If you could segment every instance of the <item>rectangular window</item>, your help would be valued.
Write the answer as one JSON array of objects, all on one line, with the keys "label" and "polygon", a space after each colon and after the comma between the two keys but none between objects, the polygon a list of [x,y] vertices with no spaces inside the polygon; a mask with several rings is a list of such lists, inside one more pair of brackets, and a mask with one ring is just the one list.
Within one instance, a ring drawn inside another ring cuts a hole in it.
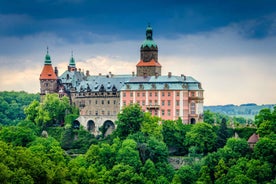
[{"label": "rectangular window", "polygon": [[152,92],[150,92],[149,94],[150,98],[152,96]]},{"label": "rectangular window", "polygon": [[158,95],[158,92],[155,92],[155,97],[159,96]]},{"label": "rectangular window", "polygon": [[179,116],[179,109],[176,109],[176,116]]},{"label": "rectangular window", "polygon": [[102,100],[102,104],[104,104],[104,100]]},{"label": "rectangular window", "polygon": [[150,100],[149,103],[149,105],[152,105],[152,100]]},{"label": "rectangular window", "polygon": [[171,96],[171,94],[172,93],[168,92],[168,96]]},{"label": "rectangular window", "polygon": [[169,99],[168,101],[168,106],[172,105],[171,104],[171,101]]},{"label": "rectangular window", "polygon": [[178,92],[176,92],[176,96],[179,96],[181,94]]},{"label": "rectangular window", "polygon": [[108,99],[107,104],[110,104],[110,101]]},{"label": "rectangular window", "polygon": [[158,101],[156,99],[155,101],[155,105],[158,105]]},{"label": "rectangular window", "polygon": [[145,105],[145,101],[142,101],[142,105],[144,106]]},{"label": "rectangular window", "polygon": [[176,106],[179,106],[179,100],[176,101]]},{"label": "rectangular window", "polygon": [[97,100],[95,100],[95,104],[97,104]]},{"label": "rectangular window", "polygon": [[98,111],[95,111],[95,115],[98,115]]},{"label": "rectangular window", "polygon": [[169,110],[167,110],[167,115],[170,116],[171,115],[171,111]]},{"label": "rectangular window", "polygon": [[140,97],[140,93],[138,91],[137,96],[138,97]]},{"label": "rectangular window", "polygon": [[143,91],[142,96],[145,97],[145,93]]},{"label": "rectangular window", "polygon": [[126,101],[123,101],[123,106],[126,106]]},{"label": "rectangular window", "polygon": [[116,100],[114,100],[114,106],[116,104]]},{"label": "rectangular window", "polygon": [[162,106],[166,105],[165,104],[165,101],[163,99],[162,101]]},{"label": "rectangular window", "polygon": [[133,92],[131,92],[130,95],[130,97],[133,97]]},{"label": "rectangular window", "polygon": [[196,106],[194,102],[193,101],[190,105],[190,113],[192,114],[196,114]]},{"label": "rectangular window", "polygon": [[154,113],[155,116],[159,115],[158,114],[158,110],[155,110]]},{"label": "rectangular window", "polygon": [[162,112],[162,116],[166,115],[165,114],[165,111],[164,110],[160,111]]},{"label": "rectangular window", "polygon": [[140,105],[140,101],[137,101],[137,104]]},{"label": "rectangular window", "polygon": [[165,94],[166,93],[162,92],[162,96],[165,96]]},{"label": "rectangular window", "polygon": [[126,97],[126,93],[124,91],[123,93],[123,97]]}]

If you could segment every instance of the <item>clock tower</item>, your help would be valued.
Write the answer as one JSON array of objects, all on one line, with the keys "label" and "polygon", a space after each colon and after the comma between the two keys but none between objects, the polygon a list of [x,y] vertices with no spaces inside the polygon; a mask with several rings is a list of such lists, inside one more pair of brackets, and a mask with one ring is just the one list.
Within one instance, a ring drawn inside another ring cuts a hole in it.
[{"label": "clock tower", "polygon": [[158,49],[157,45],[154,41],[152,35],[153,34],[151,26],[148,26],[146,30],[146,38],[142,44],[140,50],[140,60],[138,64],[136,65],[137,71],[137,76],[150,76],[161,75],[161,66],[158,62]]}]

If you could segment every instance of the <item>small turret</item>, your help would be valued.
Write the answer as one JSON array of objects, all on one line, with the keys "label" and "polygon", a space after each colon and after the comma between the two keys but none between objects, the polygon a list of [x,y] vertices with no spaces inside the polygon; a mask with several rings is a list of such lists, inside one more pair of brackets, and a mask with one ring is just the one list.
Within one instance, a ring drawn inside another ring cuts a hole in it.
[{"label": "small turret", "polygon": [[75,71],[76,69],[75,58],[74,60],[73,54],[73,50],[71,53],[71,57],[69,62],[68,69],[70,71]]}]

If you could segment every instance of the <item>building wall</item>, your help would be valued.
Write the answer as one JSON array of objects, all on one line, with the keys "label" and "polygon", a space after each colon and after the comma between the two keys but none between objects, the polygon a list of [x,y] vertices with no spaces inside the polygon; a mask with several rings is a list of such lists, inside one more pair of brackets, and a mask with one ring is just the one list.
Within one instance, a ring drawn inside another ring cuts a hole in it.
[{"label": "building wall", "polygon": [[85,116],[117,116],[120,110],[120,100],[119,91],[114,94],[111,93],[113,92],[100,92],[96,93],[88,92],[81,92],[79,93],[71,93],[71,95],[72,103],[78,107],[79,107],[80,111],[80,115]]},{"label": "building wall", "polygon": [[45,95],[47,93],[56,93],[57,91],[57,81],[52,79],[41,79],[40,82],[40,91],[41,95]]},{"label": "building wall", "polygon": [[[137,103],[141,106],[142,110],[146,112],[150,112],[153,115],[160,117],[165,120],[176,120],[180,117],[182,119],[183,123],[187,124],[190,122],[190,118],[195,118],[196,122],[199,121],[199,114],[203,113],[203,104],[193,100],[189,100],[189,91],[185,90],[126,90],[121,92],[121,108],[126,105]],[[190,103],[194,104],[193,108]]]},{"label": "building wall", "polygon": [[145,76],[143,75],[150,76],[155,76],[156,72],[160,77],[161,73],[161,66],[137,66],[137,76]]}]

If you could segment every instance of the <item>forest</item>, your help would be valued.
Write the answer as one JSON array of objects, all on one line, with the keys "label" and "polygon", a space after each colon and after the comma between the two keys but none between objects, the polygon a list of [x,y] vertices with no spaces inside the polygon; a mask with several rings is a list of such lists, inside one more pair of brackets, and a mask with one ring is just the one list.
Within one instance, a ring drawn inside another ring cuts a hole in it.
[{"label": "forest", "polygon": [[[102,135],[95,137],[82,127],[76,127],[71,123],[79,115],[76,107],[71,106],[67,97],[60,98],[53,94],[47,94],[43,102],[39,102],[39,95],[22,92],[0,92],[0,179],[0,183],[74,183],[93,184],[110,183],[167,184],[171,183],[175,184],[182,183],[208,184],[212,183],[219,184],[225,183],[242,184],[255,183],[276,184],[276,108],[260,110],[252,122],[247,122],[240,118],[234,119],[224,114],[215,113],[208,110],[204,112],[204,121],[193,125],[183,125],[181,119],[175,121],[169,120],[162,120],[142,111],[139,105],[135,104],[125,107],[119,114],[115,123],[117,127],[113,133],[107,137],[103,136],[105,132],[104,128],[100,128]],[[259,139],[253,148],[249,147],[247,140],[254,133],[259,134]],[[182,160],[181,164],[175,165],[170,160]]]}]

